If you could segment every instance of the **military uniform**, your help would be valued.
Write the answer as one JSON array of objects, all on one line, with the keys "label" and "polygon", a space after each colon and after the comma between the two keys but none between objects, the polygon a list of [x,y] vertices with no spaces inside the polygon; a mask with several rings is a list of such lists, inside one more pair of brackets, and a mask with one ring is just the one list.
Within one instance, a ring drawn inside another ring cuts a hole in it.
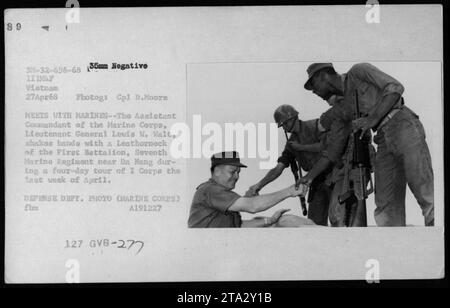
[{"label": "military uniform", "polygon": [[330,198],[329,211],[328,213],[331,226],[336,227],[345,227],[346,211],[345,205],[339,203],[339,196],[343,193],[344,177],[344,170],[343,165],[344,156],[347,146],[349,136],[352,130],[352,124],[350,120],[350,112],[342,103],[342,98],[335,98],[334,106],[321,115],[319,120],[322,127],[328,131],[328,140],[327,145],[322,154],[326,158],[333,162],[333,169],[329,178],[331,184],[332,190]]},{"label": "military uniform", "polygon": [[[313,182],[310,187],[308,198],[309,207],[308,208],[308,218],[310,219],[319,225],[328,225],[328,209],[331,191],[330,184],[327,180],[331,170],[329,169],[320,174]],[[327,134],[319,131],[318,124],[318,119],[305,121],[299,120],[299,130],[291,134],[289,141],[296,141],[302,144],[310,144],[321,143],[325,145],[327,141]],[[287,143],[281,155],[278,159],[278,162],[283,164],[286,167],[288,167],[297,160],[299,166],[304,170],[308,172],[320,158],[321,153],[304,151],[296,151]]]},{"label": "military uniform", "polygon": [[241,197],[240,195],[219,184],[212,179],[211,179],[206,182],[198,186],[193,198],[188,221],[188,226],[191,228],[220,228],[241,227],[242,221],[240,212],[230,211],[228,209],[235,201]]},{"label": "military uniform", "polygon": [[[406,185],[408,185],[420,205],[425,222],[429,226],[434,225],[434,186],[433,173],[430,153],[426,142],[424,129],[417,115],[404,105],[402,96],[390,112],[373,130],[378,132],[373,141],[378,144],[375,166],[375,200],[376,206],[375,219],[378,226],[405,226],[406,222],[405,215],[405,203]],[[361,113],[366,114],[373,108],[387,95],[392,93],[403,94],[404,88],[399,82],[372,65],[367,63],[355,64],[343,77],[344,93],[344,101],[347,106],[353,106],[355,89],[358,94],[359,106]]]}]

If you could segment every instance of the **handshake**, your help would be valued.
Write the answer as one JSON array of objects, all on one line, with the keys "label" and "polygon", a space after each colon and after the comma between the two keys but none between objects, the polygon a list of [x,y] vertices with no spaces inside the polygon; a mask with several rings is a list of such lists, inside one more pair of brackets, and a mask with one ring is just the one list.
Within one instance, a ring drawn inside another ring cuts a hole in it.
[{"label": "handshake", "polygon": [[[297,188],[297,185],[292,185],[285,189],[290,193],[290,197],[294,197],[299,196],[304,197],[308,191],[308,185],[306,184],[300,183]],[[259,191],[263,188],[257,183],[257,184],[250,186],[250,188],[246,191],[245,196],[246,197],[253,197],[259,195]]]}]

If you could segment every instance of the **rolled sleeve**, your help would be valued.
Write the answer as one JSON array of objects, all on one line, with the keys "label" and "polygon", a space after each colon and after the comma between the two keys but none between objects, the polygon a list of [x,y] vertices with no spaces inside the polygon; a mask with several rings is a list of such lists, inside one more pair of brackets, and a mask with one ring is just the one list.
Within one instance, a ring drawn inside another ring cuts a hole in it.
[{"label": "rolled sleeve", "polygon": [[295,157],[293,153],[287,149],[287,146],[283,151],[281,156],[279,157],[277,161],[278,163],[282,163],[286,168],[290,166],[290,165],[295,159]]},{"label": "rolled sleeve", "polygon": [[234,192],[229,190],[225,190],[218,186],[211,186],[206,190],[207,204],[211,207],[223,213],[226,213],[231,205],[238,199],[242,196]]},{"label": "rolled sleeve", "polygon": [[403,85],[399,84],[394,84],[393,83],[386,85],[386,86],[383,90],[382,97],[383,97],[390,94],[399,94],[400,96],[403,95],[404,89]]}]

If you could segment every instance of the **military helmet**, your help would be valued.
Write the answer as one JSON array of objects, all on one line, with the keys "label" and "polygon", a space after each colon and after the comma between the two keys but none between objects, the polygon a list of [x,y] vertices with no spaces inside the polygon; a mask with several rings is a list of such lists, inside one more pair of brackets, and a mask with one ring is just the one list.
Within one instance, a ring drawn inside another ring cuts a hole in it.
[{"label": "military helmet", "polygon": [[290,105],[285,104],[280,106],[275,110],[274,115],[274,119],[277,124],[278,124],[278,128],[282,126],[284,122],[288,121],[289,119],[297,117],[299,113],[295,108]]}]

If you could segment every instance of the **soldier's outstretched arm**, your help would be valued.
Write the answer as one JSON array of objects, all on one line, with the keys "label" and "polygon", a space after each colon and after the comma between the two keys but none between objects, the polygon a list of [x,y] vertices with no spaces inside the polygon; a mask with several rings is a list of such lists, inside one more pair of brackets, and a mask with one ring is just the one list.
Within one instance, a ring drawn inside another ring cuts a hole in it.
[{"label": "soldier's outstretched arm", "polygon": [[315,178],[329,167],[332,163],[332,161],[327,158],[328,157],[322,156],[319,160],[313,167],[308,174],[304,176],[297,181],[296,186],[298,186],[302,184],[309,185],[310,185]]},{"label": "soldier's outstretched arm", "polygon": [[245,212],[252,213],[256,213],[264,211],[274,206],[285,199],[291,197],[295,197],[301,195],[305,195],[307,191],[307,187],[303,185],[296,189],[295,185],[293,185],[284,189],[273,193],[251,197],[242,197],[236,200],[229,208],[230,211]]},{"label": "soldier's outstretched arm", "polygon": [[246,197],[250,197],[258,195],[259,191],[268,184],[278,178],[286,167],[283,163],[278,163],[275,167],[268,171],[268,172],[264,177],[264,178],[254,185],[251,186],[245,194]]}]

